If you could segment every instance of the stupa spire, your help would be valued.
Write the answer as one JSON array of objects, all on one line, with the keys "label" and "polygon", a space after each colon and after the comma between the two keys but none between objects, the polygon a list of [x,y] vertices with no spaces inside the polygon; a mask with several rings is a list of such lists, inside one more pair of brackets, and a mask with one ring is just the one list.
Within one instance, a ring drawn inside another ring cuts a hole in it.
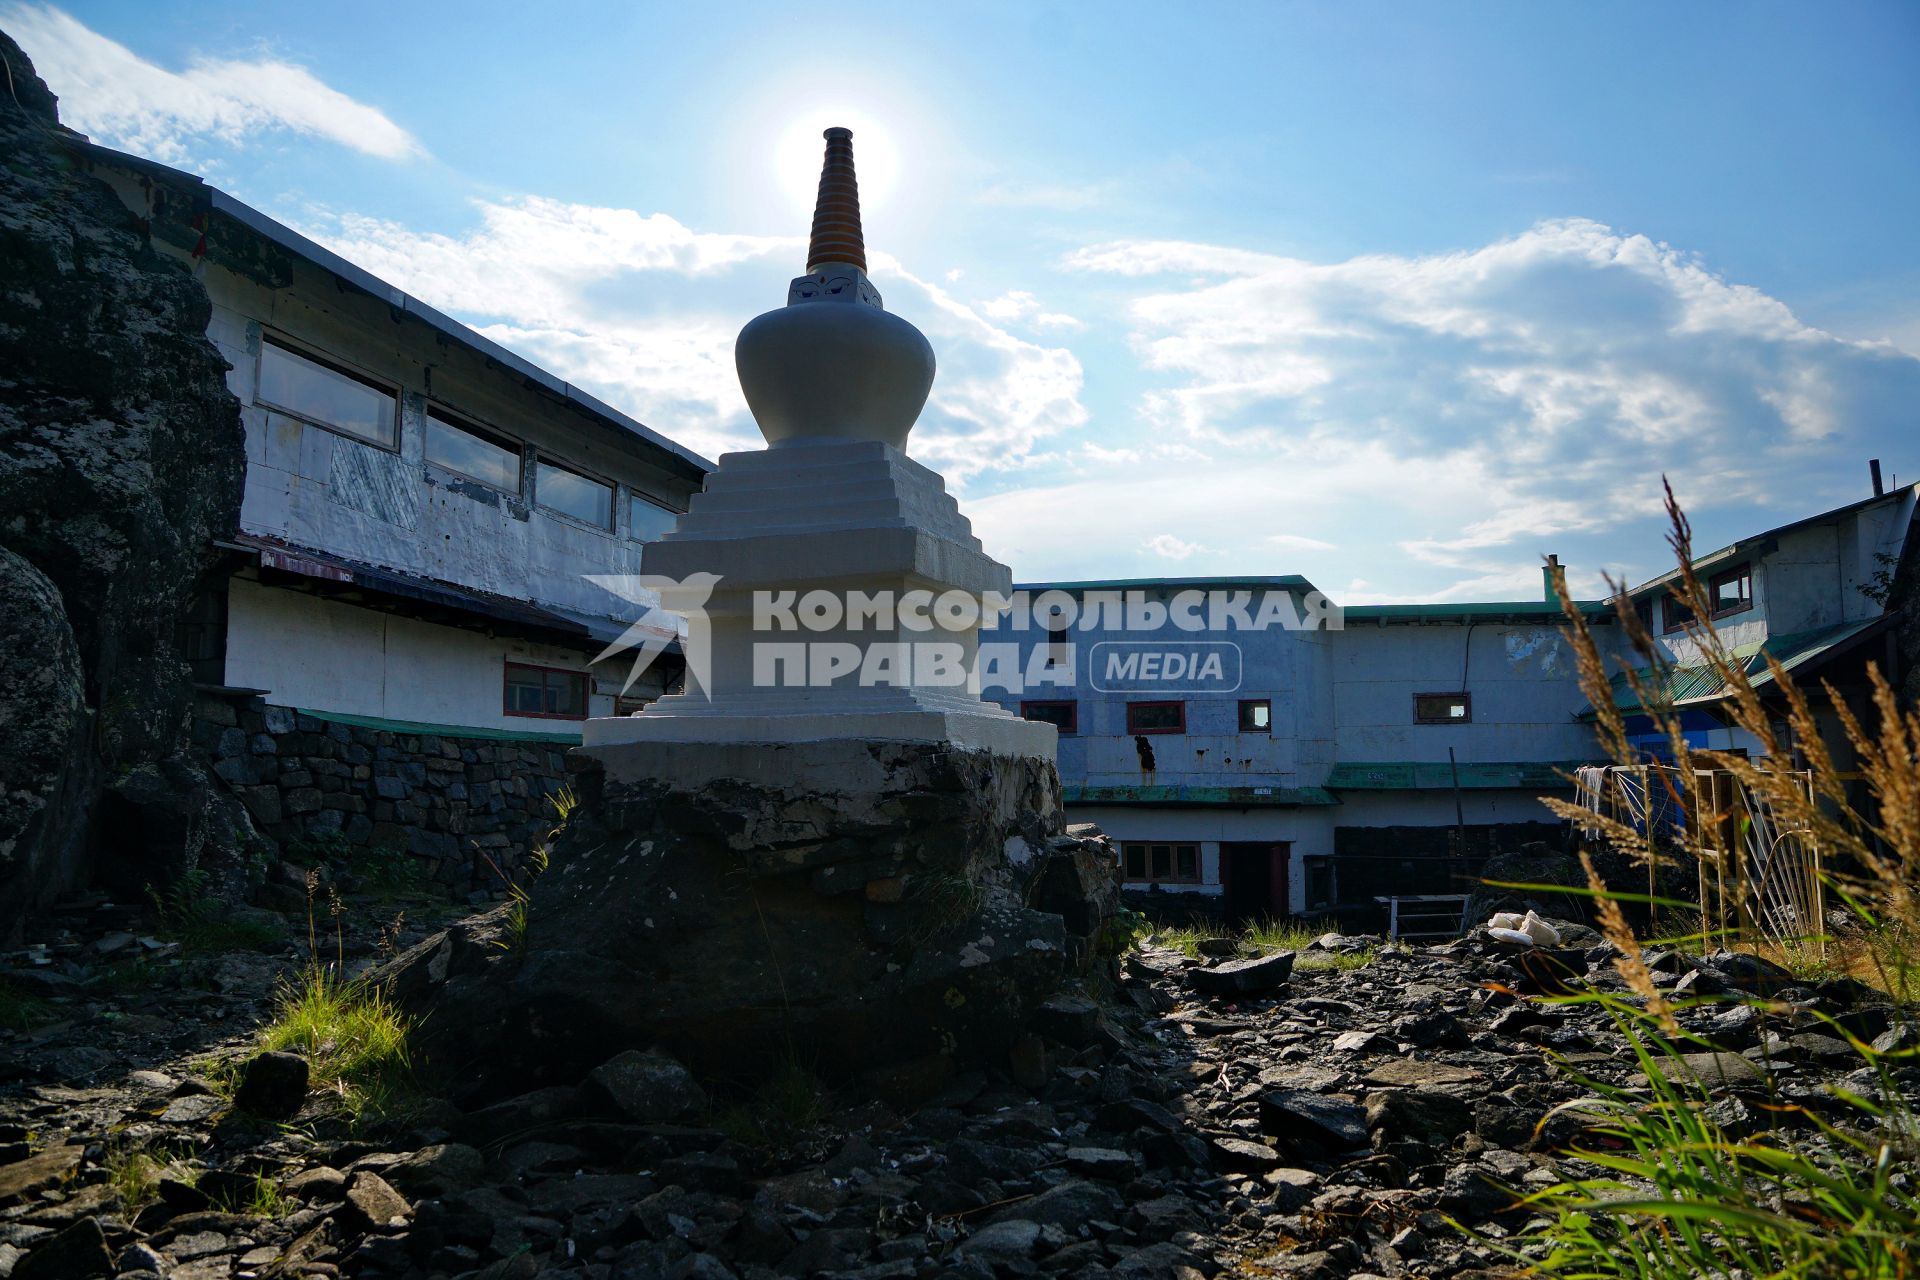
[{"label": "stupa spire", "polygon": [[826,263],[845,263],[866,271],[866,263],[851,139],[852,131],[842,126],[824,130],[826,145],[813,222],[806,270],[810,272]]}]

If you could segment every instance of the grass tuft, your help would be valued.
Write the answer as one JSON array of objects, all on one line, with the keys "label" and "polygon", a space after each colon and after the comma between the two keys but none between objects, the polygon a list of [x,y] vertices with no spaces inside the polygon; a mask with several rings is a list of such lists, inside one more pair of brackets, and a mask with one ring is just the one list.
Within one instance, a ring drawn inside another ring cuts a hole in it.
[{"label": "grass tuft", "polygon": [[21,991],[3,978],[0,978],[0,1029],[24,1031],[48,1019],[49,1011],[45,1002]]},{"label": "grass tuft", "polygon": [[731,1139],[758,1150],[775,1151],[791,1146],[810,1136],[826,1117],[828,1092],[817,1076],[794,1058],[784,1059],[747,1101],[721,1108],[715,1115],[713,1124]]},{"label": "grass tuft", "polygon": [[285,941],[279,930],[258,921],[235,917],[228,903],[209,894],[207,872],[197,869],[185,873],[179,881],[165,891],[148,888],[161,936],[179,943],[183,951],[194,955],[241,950],[274,950]]},{"label": "grass tuft", "polygon": [[[1591,899],[1601,931],[1619,952],[1614,964],[1629,994],[1583,993],[1556,1002],[1596,1003],[1608,1012],[1647,1085],[1632,1090],[1583,1079],[1593,1096],[1571,1105],[1600,1120],[1561,1170],[1562,1181],[1528,1198],[1544,1225],[1492,1247],[1543,1275],[1654,1280],[1736,1275],[1773,1280],[1892,1280],[1920,1274],[1920,1189],[1911,1172],[1920,1156],[1920,1110],[1905,1083],[1915,1054],[1878,1052],[1817,1011],[1827,1033],[1850,1044],[1856,1060],[1826,1070],[1824,1093],[1804,1086],[1767,1104],[1768,1129],[1731,1133],[1718,1122],[1709,1090],[1685,1071],[1680,1055],[1713,1046],[1687,1030],[1681,1015],[1704,1001],[1677,1000],[1658,987],[1619,903],[1594,869],[1588,848],[1604,845],[1655,870],[1668,854],[1612,815],[1552,798],[1543,801],[1587,837],[1580,855]],[[1720,712],[1755,748],[1737,753],[1696,748],[1631,668],[1625,676],[1670,746],[1674,773],[1684,778],[1701,769],[1723,773],[1819,860],[1812,864],[1826,894],[1844,904],[1858,927],[1836,939],[1813,933],[1825,920],[1801,921],[1797,936],[1744,900],[1719,917],[1714,934],[1741,933],[1740,946],[1782,963],[1804,982],[1855,975],[1909,1003],[1916,992],[1914,940],[1920,929],[1920,712],[1901,704],[1875,664],[1866,665],[1868,696],[1851,701],[1828,683],[1820,708],[1770,656],[1764,699],[1750,670],[1705,623],[1713,607],[1693,566],[1691,528],[1668,488],[1667,503],[1679,576],[1672,590],[1693,612],[1683,627],[1693,658],[1709,667],[1725,689]],[[1616,764],[1638,763],[1601,652],[1557,565],[1548,565],[1549,577],[1565,612],[1584,692],[1596,710],[1601,746]],[[1665,661],[1622,582],[1610,581],[1621,626],[1641,660]],[[1684,830],[1711,834],[1723,816],[1707,795],[1681,797]],[[1780,1010],[1762,998],[1743,1000],[1767,1017]],[[1711,852],[1729,862],[1745,854],[1737,847]],[[1910,1003],[1894,1014],[1911,1027]]]},{"label": "grass tuft", "polygon": [[256,1037],[259,1050],[298,1052],[308,1060],[313,1087],[334,1093],[353,1119],[384,1116],[401,1109],[414,1093],[408,1041],[412,1020],[397,1009],[380,987],[363,981],[342,981],[331,967],[310,963],[298,979],[284,984],[277,995],[274,1018]]},{"label": "grass tuft", "polygon": [[200,1171],[187,1154],[162,1148],[145,1150],[121,1150],[110,1153],[105,1163],[108,1183],[121,1198],[128,1213],[132,1213],[157,1199],[159,1185],[163,1178],[171,1177],[190,1186],[198,1182]]},{"label": "grass tuft", "polygon": [[1295,920],[1270,919],[1252,923],[1237,932],[1217,923],[1191,924],[1173,928],[1155,928],[1144,925],[1136,931],[1136,937],[1147,939],[1156,945],[1175,949],[1191,958],[1199,958],[1201,942],[1231,938],[1243,947],[1256,950],[1290,950],[1296,953],[1296,969],[1355,970],[1370,964],[1379,953],[1376,947],[1352,953],[1307,951],[1309,944],[1329,930],[1323,923]]}]

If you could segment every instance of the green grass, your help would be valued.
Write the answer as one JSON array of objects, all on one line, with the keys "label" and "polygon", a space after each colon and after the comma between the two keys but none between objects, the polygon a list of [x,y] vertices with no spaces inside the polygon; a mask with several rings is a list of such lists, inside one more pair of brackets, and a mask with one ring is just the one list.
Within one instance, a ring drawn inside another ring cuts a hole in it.
[{"label": "green grass", "polygon": [[1251,924],[1236,932],[1220,924],[1206,923],[1169,928],[1143,927],[1136,936],[1150,940],[1156,945],[1173,948],[1192,958],[1201,957],[1200,943],[1211,940],[1232,938],[1244,948],[1256,950],[1290,950],[1296,953],[1296,967],[1304,969],[1348,970],[1361,968],[1372,962],[1379,950],[1372,948],[1351,954],[1311,951],[1306,949],[1311,942],[1329,930],[1324,924],[1306,921],[1269,919]]},{"label": "green grass", "polygon": [[19,990],[4,979],[0,979],[0,1029],[24,1031],[48,1019],[49,1013],[46,1003]]},{"label": "green grass", "polygon": [[1200,942],[1231,938],[1235,936],[1223,926],[1209,923],[1168,928],[1156,928],[1149,926],[1141,936],[1156,945],[1177,950],[1191,958],[1200,958]]},{"label": "green grass", "polygon": [[781,1149],[811,1134],[821,1123],[827,1113],[827,1092],[816,1074],[792,1058],[782,1061],[748,1100],[720,1108],[714,1115],[714,1126],[738,1143],[764,1151]]},{"label": "green grass", "polygon": [[191,1186],[198,1181],[200,1171],[184,1153],[176,1153],[162,1147],[148,1150],[121,1150],[110,1153],[105,1163],[108,1182],[120,1196],[128,1212],[132,1213],[157,1199],[159,1183],[166,1176]]},{"label": "green grass", "polygon": [[414,1095],[408,1040],[412,1024],[377,986],[357,981],[342,981],[331,968],[311,963],[299,978],[284,985],[277,995],[273,1020],[256,1037],[260,1051],[296,1051],[308,1060],[313,1087],[333,1093],[352,1119],[383,1117],[403,1108]]},{"label": "green grass", "polygon": [[246,1215],[271,1220],[284,1217],[299,1207],[296,1201],[284,1194],[274,1180],[262,1174],[255,1174],[251,1187],[236,1195],[211,1198],[212,1208],[222,1212]]},{"label": "green grass", "polygon": [[1530,1197],[1529,1208],[1550,1218],[1544,1230],[1493,1247],[1559,1277],[1667,1280],[1736,1273],[1769,1278],[1878,1280],[1912,1276],[1920,1265],[1920,1195],[1906,1173],[1915,1155],[1916,1116],[1878,1055],[1856,1043],[1863,1064],[1877,1071],[1884,1101],[1877,1102],[1829,1085],[1833,1102],[1820,1112],[1780,1103],[1772,1112],[1782,1126],[1760,1136],[1735,1136],[1714,1123],[1708,1091],[1684,1072],[1668,1081],[1659,1063],[1705,1046],[1663,1034],[1654,1020],[1625,1000],[1610,995],[1575,997],[1606,1006],[1649,1082],[1643,1091],[1585,1081],[1595,1096],[1570,1105],[1602,1118],[1576,1156],[1597,1171],[1595,1176],[1570,1179]]},{"label": "green grass", "polygon": [[207,893],[208,874],[198,869],[185,873],[175,885],[163,892],[148,888],[161,936],[179,943],[183,951],[196,955],[241,950],[273,950],[287,941],[279,930],[258,921],[234,918],[230,904]]}]

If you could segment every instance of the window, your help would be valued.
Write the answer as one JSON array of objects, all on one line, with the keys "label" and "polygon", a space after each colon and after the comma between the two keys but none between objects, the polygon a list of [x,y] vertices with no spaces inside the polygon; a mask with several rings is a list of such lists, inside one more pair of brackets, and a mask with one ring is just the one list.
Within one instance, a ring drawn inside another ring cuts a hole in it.
[{"label": "window", "polygon": [[1670,635],[1682,629],[1693,620],[1693,610],[1688,608],[1686,601],[1670,591],[1660,597],[1660,630]]},{"label": "window", "polygon": [[1470,695],[1466,693],[1440,694],[1414,694],[1414,712],[1415,722],[1421,724],[1462,724],[1471,722],[1471,708]]},{"label": "window", "polygon": [[1305,859],[1306,894],[1308,907],[1326,907],[1332,904],[1334,897],[1334,870],[1330,858]]},{"label": "window", "polygon": [[614,490],[612,486],[549,460],[542,459],[537,462],[535,498],[541,507],[605,529],[612,528]]},{"label": "window", "polygon": [[1072,734],[1077,732],[1077,702],[1070,700],[1048,700],[1044,701],[1022,701],[1020,709],[1021,716],[1027,720],[1054,724],[1061,734]]},{"label": "window", "polygon": [[1129,882],[1200,883],[1200,846],[1189,843],[1130,843],[1123,843],[1124,877]]},{"label": "window", "polygon": [[1156,701],[1152,702],[1131,702],[1127,704],[1127,733],[1132,734],[1163,734],[1184,733],[1184,703],[1176,701]]},{"label": "window", "polygon": [[1711,579],[1708,593],[1714,619],[1752,609],[1751,567],[1743,565],[1717,575]]},{"label": "window", "polygon": [[397,396],[393,389],[315,357],[302,354],[269,338],[262,342],[256,402],[318,425],[392,449],[397,447]]},{"label": "window", "polygon": [[429,407],[426,426],[426,456],[432,462],[458,474],[498,489],[517,494],[521,487],[521,451],[517,443],[457,417],[436,407]]},{"label": "window", "polygon": [[1650,635],[1653,631],[1654,625],[1653,609],[1655,596],[1649,595],[1641,598],[1634,602],[1633,608],[1642,626]]},{"label": "window", "polygon": [[588,690],[586,673],[510,662],[505,665],[504,714],[515,716],[580,720],[586,718]]},{"label": "window", "polygon": [[628,536],[636,540],[651,541],[674,531],[679,513],[637,492],[629,492]]},{"label": "window", "polygon": [[1270,700],[1260,699],[1258,700],[1241,700],[1238,705],[1238,726],[1240,732],[1271,733],[1271,709]]}]

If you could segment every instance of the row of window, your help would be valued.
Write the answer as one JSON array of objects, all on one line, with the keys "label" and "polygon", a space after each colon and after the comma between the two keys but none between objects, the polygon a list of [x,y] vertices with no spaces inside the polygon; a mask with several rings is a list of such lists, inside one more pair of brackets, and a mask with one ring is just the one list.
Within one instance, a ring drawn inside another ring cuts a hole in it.
[{"label": "row of window", "polygon": [[[504,669],[503,712],[506,716],[580,721],[589,717],[589,678],[586,672],[507,660]],[[632,715],[646,705],[648,699],[621,696],[615,699],[614,715]]]},{"label": "row of window", "polygon": [[[279,338],[269,337],[261,345],[256,402],[269,408],[392,451],[398,449],[398,389],[294,347]],[[521,442],[432,404],[427,409],[425,451],[428,461],[469,480],[515,495],[522,494],[527,450]],[[536,454],[533,463],[534,498],[539,507],[601,529],[613,530],[618,488],[570,465]],[[645,495],[627,489],[627,529],[630,537],[648,541],[672,530],[678,514]]]},{"label": "row of window", "polygon": [[[1126,704],[1126,733],[1134,735],[1186,733],[1185,701],[1134,701]],[[1462,724],[1471,722],[1471,699],[1468,693],[1414,694],[1414,722],[1418,724]],[[1077,734],[1078,700],[1027,700],[1021,702],[1021,714],[1025,719],[1053,724],[1063,734]],[[1238,701],[1238,731],[1244,733],[1269,733],[1273,730],[1270,699],[1247,699]]]},{"label": "row of window", "polygon": [[1130,882],[1185,883],[1201,883],[1200,846],[1192,843],[1142,843],[1127,842],[1122,845],[1124,879]]},{"label": "row of window", "polygon": [[[1708,580],[1707,594],[1712,610],[1711,619],[1716,620],[1751,609],[1753,605],[1751,564],[1743,564],[1714,575]],[[1694,616],[1683,599],[1670,591],[1657,596],[1661,603],[1661,633],[1667,634],[1679,633]],[[1636,602],[1635,607],[1642,623],[1650,633],[1654,628],[1653,609],[1656,596],[1649,595]]]}]

